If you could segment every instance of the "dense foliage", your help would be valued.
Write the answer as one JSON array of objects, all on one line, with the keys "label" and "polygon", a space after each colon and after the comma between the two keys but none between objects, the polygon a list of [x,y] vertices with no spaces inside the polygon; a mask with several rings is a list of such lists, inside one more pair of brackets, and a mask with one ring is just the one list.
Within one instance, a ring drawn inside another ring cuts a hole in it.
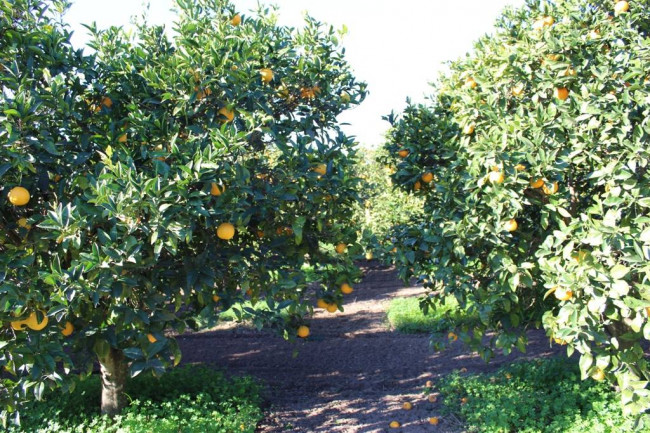
[{"label": "dense foliage", "polygon": [[262,402],[260,385],[250,378],[226,378],[225,374],[207,367],[195,365],[180,367],[159,378],[147,374],[136,377],[126,386],[130,402],[121,415],[114,419],[100,414],[99,397],[101,393],[100,377],[94,376],[83,382],[69,395],[57,390],[41,401],[29,403],[23,412],[22,425],[9,427],[8,433],[33,432],[45,433],[64,432],[106,433],[115,432],[128,433],[153,432],[168,433],[241,432],[254,432],[263,414],[261,408]]},{"label": "dense foliage", "polygon": [[[650,409],[649,371],[643,348],[650,336],[650,217],[650,177],[649,168],[650,106],[649,48],[650,9],[648,1],[574,0],[554,1],[530,0],[520,9],[508,9],[498,21],[493,35],[479,39],[470,55],[453,63],[437,83],[429,104],[408,107],[400,118],[392,118],[393,128],[386,147],[398,169],[392,178],[405,190],[417,189],[424,198],[426,221],[399,229],[394,236],[402,243],[395,259],[404,278],[416,276],[442,296],[453,295],[460,305],[481,318],[478,326],[460,326],[461,338],[489,359],[495,350],[525,349],[527,328],[543,326],[553,342],[567,345],[568,353],[579,352],[582,378],[617,381],[626,410],[637,413]],[[495,331],[484,346],[483,339],[489,329]]]},{"label": "dense foliage", "polygon": [[[68,376],[88,374],[94,361],[99,360],[104,378],[104,412],[115,413],[125,404],[123,393],[125,377],[149,370],[159,374],[180,361],[181,354],[169,331],[181,332],[215,323],[217,311],[244,302],[265,303],[268,308],[251,310],[257,325],[274,327],[292,339],[312,308],[305,298],[307,284],[302,265],[310,263],[320,282],[318,291],[341,303],[340,285],[358,276],[346,248],[359,249],[347,212],[357,201],[357,179],[352,173],[353,141],[340,133],[335,116],[364,98],[364,85],[353,78],[339,46],[338,33],[309,17],[301,31],[277,26],[272,11],[260,9],[256,16],[241,16],[227,0],[177,0],[179,14],[171,37],[163,28],[142,23],[130,34],[116,27],[101,32],[91,26],[93,55],[71,48],[69,31],[59,20],[68,5],[65,0],[1,0],[0,5],[0,109],[0,353],[0,366],[4,371],[0,397],[4,416],[16,410],[21,401],[41,397],[46,387],[69,386]],[[326,245],[342,245],[334,255]]]},{"label": "dense foliage", "polygon": [[517,432],[524,433],[577,433],[582,432],[615,433],[634,430],[635,419],[623,416],[615,393],[606,384],[580,381],[579,367],[574,360],[562,359],[540,359],[535,361],[514,363],[489,374],[464,374],[458,371],[441,379],[430,392],[440,392],[446,411],[462,416],[470,432],[495,433]]}]

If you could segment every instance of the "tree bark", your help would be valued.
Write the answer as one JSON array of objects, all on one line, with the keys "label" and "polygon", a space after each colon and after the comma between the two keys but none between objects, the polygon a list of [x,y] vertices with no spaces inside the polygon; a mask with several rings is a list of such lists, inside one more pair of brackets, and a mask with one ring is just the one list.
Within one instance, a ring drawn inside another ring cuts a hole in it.
[{"label": "tree bark", "polygon": [[102,384],[101,409],[101,413],[113,417],[121,412],[126,405],[127,401],[126,399],[125,388],[128,377],[127,364],[123,352],[117,349],[111,348],[105,358],[99,358]]}]

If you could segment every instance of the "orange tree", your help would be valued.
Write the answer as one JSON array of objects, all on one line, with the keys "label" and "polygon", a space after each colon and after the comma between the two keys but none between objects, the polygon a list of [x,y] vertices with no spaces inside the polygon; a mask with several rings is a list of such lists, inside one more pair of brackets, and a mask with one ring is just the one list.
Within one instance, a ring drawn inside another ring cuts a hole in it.
[{"label": "orange tree", "polygon": [[[350,256],[357,249],[356,232],[346,217],[356,200],[357,179],[349,169],[355,153],[353,142],[339,131],[335,116],[364,97],[364,85],[353,78],[340,48],[337,33],[309,17],[301,31],[277,26],[270,11],[261,8],[255,16],[242,16],[225,0],[177,0],[179,15],[171,38],[161,28],[140,23],[131,37],[116,27],[102,32],[91,27],[93,55],[85,55],[69,46],[70,33],[59,19],[68,6],[67,1],[17,0],[0,2],[0,63],[3,70],[0,99],[0,181],[0,358],[3,419],[20,408],[20,402],[41,396],[47,388],[73,386],[75,377],[84,377],[99,362],[102,378],[102,412],[113,415],[125,405],[123,387],[128,377],[148,370],[159,374],[182,359],[173,334],[216,323],[219,311],[244,302],[263,302],[268,309],[246,309],[256,325],[273,327],[292,340],[312,309],[303,267],[311,264],[319,284],[316,292],[341,307],[341,286],[358,277]],[[327,245],[343,245],[336,254],[328,252]]]},{"label": "orange tree", "polygon": [[[395,256],[403,277],[419,276],[434,294],[453,294],[462,307],[477,313],[481,324],[460,329],[462,338],[488,359],[496,349],[509,353],[513,346],[525,351],[527,327],[543,327],[555,343],[567,345],[568,354],[578,351],[583,378],[617,381],[626,412],[641,413],[650,408],[649,372],[643,348],[650,336],[650,218],[650,184],[648,143],[650,136],[650,92],[649,61],[650,2],[646,1],[529,1],[519,10],[507,10],[498,21],[494,35],[480,39],[468,56],[451,64],[450,72],[441,77],[429,104],[408,107],[400,119],[392,119],[393,126],[386,148],[398,169],[393,178],[406,190],[416,189],[425,199],[426,222],[400,229],[395,236],[401,244]],[[486,330],[496,331],[484,339]]]},{"label": "orange tree", "polygon": [[353,218],[356,222],[360,232],[361,242],[366,250],[366,259],[383,259],[385,247],[387,243],[392,246],[390,242],[392,227],[407,223],[417,216],[422,216],[422,199],[410,193],[398,190],[392,187],[392,180],[390,176],[395,170],[394,166],[384,164],[379,161],[385,159],[386,152],[383,148],[377,149],[365,149],[360,154],[356,166],[357,175],[364,181],[359,186],[360,203],[356,206]]}]

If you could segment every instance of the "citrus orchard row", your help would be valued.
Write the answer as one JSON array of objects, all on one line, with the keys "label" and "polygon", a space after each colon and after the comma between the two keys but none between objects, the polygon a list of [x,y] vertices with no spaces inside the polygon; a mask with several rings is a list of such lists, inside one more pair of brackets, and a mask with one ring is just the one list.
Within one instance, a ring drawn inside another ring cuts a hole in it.
[{"label": "citrus orchard row", "polygon": [[[389,155],[381,161],[394,166],[393,182],[424,200],[424,219],[396,228],[385,250],[399,246],[393,257],[403,278],[418,277],[431,291],[431,297],[423,301],[424,308],[433,307],[432,297],[454,295],[461,307],[481,318],[478,326],[459,326],[458,336],[489,359],[496,349],[508,353],[515,347],[524,352],[528,327],[544,327],[551,341],[566,345],[569,356],[577,350],[583,377],[617,382],[626,411],[642,414],[650,408],[649,370],[642,346],[650,339],[649,305],[650,222],[648,216],[650,185],[648,142],[650,135],[650,89],[648,40],[650,5],[647,0],[623,1],[600,0],[592,2],[528,0],[523,8],[507,10],[498,21],[493,35],[479,39],[470,55],[451,64],[450,71],[439,78],[429,103],[408,106],[400,117],[389,116],[392,126],[385,148]],[[441,337],[436,346],[443,347],[447,340]]]},{"label": "citrus orchard row", "polygon": [[[180,362],[181,354],[173,334],[215,325],[221,312],[234,305],[263,303],[267,309],[245,308],[238,310],[258,327],[272,327],[289,339],[305,337],[314,295],[339,308],[360,273],[351,261],[361,248],[346,210],[356,205],[359,181],[352,169],[355,153],[352,140],[340,132],[335,116],[364,99],[365,85],[354,80],[339,45],[340,34],[309,17],[302,31],[276,25],[272,11],[261,8],[254,17],[238,13],[227,0],[177,1],[179,15],[171,38],[162,27],[139,23],[131,36],[118,27],[100,31],[90,25],[92,55],[71,48],[69,30],[60,24],[60,16],[69,5],[67,1],[21,0],[0,4],[0,61],[5,74],[2,83],[0,125],[0,253],[0,366],[6,375],[0,392],[3,420],[19,409],[22,401],[41,397],[48,387],[73,388],[75,378],[90,375],[94,361],[99,361],[103,378],[102,411],[114,415],[125,405],[124,384],[129,377],[146,371],[158,374]],[[313,270],[308,280],[305,267]]]}]

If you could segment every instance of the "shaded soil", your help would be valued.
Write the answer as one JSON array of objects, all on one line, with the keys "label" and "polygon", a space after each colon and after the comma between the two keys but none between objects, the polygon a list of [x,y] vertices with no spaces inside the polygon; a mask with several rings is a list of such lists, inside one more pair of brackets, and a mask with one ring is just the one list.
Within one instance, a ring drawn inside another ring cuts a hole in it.
[{"label": "shaded soil", "polygon": [[[422,392],[426,381],[436,379],[456,369],[466,368],[469,373],[492,371],[513,360],[552,356],[564,350],[555,345],[552,349],[542,331],[530,331],[528,353],[496,357],[488,365],[459,342],[442,352],[435,352],[430,348],[428,335],[404,335],[390,330],[385,312],[391,298],[418,295],[425,292],[420,286],[405,287],[397,277],[395,271],[370,262],[363,265],[365,278],[346,299],[345,311],[332,314],[320,310],[312,317],[310,338],[293,345],[279,337],[240,327],[220,329],[206,333],[185,335],[176,337],[184,354],[183,363],[207,362],[223,367],[231,374],[256,376],[267,383],[270,405],[267,416],[258,428],[259,432],[351,433],[400,431],[405,432],[463,432],[462,423],[453,417],[442,417],[439,426],[430,425],[427,418],[439,415],[441,402],[429,403]],[[400,421],[402,428],[398,430],[387,428],[392,420]],[[402,410],[402,404],[408,400],[414,405],[411,411]]]}]

